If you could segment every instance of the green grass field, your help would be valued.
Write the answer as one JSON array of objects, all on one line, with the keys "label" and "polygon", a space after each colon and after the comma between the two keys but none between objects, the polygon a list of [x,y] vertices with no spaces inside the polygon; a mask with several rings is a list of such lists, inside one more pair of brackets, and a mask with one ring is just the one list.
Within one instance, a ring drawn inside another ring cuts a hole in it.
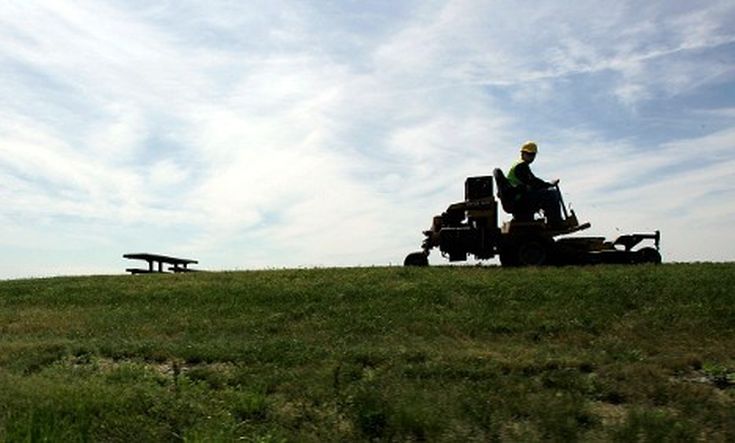
[{"label": "green grass field", "polygon": [[316,269],[165,275],[39,279],[0,282],[0,441],[418,441],[735,441],[735,264],[668,264],[662,265],[511,269],[481,267]]}]

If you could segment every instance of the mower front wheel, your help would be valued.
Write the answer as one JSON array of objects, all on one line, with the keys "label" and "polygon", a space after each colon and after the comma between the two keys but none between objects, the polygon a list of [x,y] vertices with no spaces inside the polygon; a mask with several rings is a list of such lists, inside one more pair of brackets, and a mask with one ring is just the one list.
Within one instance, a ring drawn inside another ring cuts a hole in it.
[{"label": "mower front wheel", "polygon": [[428,256],[423,252],[415,252],[406,256],[404,262],[404,266],[409,266],[424,267],[429,265]]},{"label": "mower front wheel", "polygon": [[636,256],[636,263],[646,263],[659,264],[663,261],[659,251],[652,247],[645,247],[635,252]]}]

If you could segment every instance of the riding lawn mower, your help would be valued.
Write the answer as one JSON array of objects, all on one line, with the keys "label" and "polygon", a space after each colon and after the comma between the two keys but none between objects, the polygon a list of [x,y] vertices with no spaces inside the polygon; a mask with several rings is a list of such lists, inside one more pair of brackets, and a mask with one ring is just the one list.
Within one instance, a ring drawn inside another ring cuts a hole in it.
[{"label": "riding lawn mower", "polygon": [[[660,232],[621,235],[613,241],[608,241],[603,237],[562,237],[591,227],[590,223],[579,223],[573,210],[567,210],[559,192],[563,215],[563,223],[550,225],[545,215],[520,203],[514,194],[514,189],[500,169],[495,169],[492,176],[468,177],[465,182],[465,201],[452,204],[440,215],[434,217],[430,229],[423,232],[422,251],[409,254],[404,261],[405,266],[427,266],[430,251],[437,247],[450,262],[466,261],[469,254],[480,260],[490,259],[498,255],[502,266],[577,265],[607,263],[627,264],[648,263],[661,263],[661,256],[659,250]],[[494,195],[493,177],[497,186],[497,196],[504,210],[513,216],[512,220],[498,227],[498,204]],[[636,247],[645,240],[652,240],[653,246]]]}]

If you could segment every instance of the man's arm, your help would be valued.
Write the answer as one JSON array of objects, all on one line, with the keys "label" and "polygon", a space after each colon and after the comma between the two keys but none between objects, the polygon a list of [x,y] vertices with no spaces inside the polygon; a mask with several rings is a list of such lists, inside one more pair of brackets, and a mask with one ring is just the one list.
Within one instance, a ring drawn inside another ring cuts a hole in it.
[{"label": "man's arm", "polygon": [[552,187],[556,183],[550,183],[545,181],[538,178],[531,172],[530,167],[525,163],[521,163],[516,168],[516,175],[520,181],[530,189],[536,189]]}]

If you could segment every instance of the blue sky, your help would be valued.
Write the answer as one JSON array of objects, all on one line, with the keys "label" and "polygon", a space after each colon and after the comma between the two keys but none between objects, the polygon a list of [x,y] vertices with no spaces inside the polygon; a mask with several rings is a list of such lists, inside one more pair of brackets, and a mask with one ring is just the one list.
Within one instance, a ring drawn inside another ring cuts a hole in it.
[{"label": "blue sky", "polygon": [[588,234],[614,237],[620,233],[662,230],[665,261],[732,261],[735,257],[735,5],[732,1],[585,2],[441,1],[6,1],[0,8],[0,256],[0,278],[123,272],[125,252],[149,251],[196,258],[209,270],[307,266],[356,266],[398,264],[421,243],[421,230],[451,202],[462,200],[464,177],[487,174],[495,167],[510,167],[525,139],[537,140],[541,151],[534,168],[538,176],[561,179],[561,188],[581,219],[593,223]]}]

